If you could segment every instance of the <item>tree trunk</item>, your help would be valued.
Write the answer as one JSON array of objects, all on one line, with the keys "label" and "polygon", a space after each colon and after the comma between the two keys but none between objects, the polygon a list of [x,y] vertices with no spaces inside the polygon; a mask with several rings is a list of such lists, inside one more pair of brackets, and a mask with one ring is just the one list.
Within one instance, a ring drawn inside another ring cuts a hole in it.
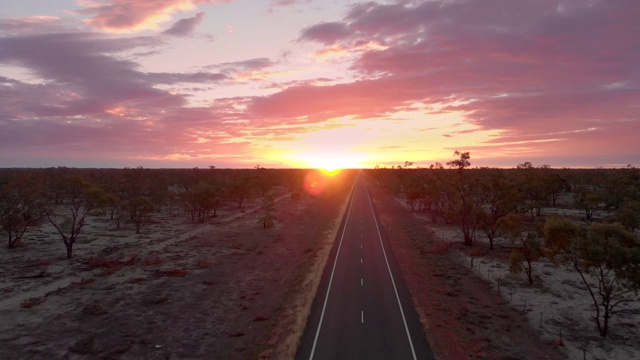
[{"label": "tree trunk", "polygon": [[67,259],[71,259],[72,258],[72,254],[73,244],[70,242],[65,244],[66,246]]}]

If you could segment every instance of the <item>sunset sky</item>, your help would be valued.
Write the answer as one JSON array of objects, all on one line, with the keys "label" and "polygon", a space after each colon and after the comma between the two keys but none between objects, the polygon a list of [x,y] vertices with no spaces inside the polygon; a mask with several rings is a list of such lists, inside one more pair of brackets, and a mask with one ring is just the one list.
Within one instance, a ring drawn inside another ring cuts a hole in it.
[{"label": "sunset sky", "polygon": [[404,164],[408,160],[421,167],[450,160],[455,149],[471,152],[471,165],[511,167],[526,161],[558,167],[605,167],[640,166],[640,0],[407,0],[387,1],[303,0],[22,0],[0,2],[0,167],[196,167],[367,167]]}]

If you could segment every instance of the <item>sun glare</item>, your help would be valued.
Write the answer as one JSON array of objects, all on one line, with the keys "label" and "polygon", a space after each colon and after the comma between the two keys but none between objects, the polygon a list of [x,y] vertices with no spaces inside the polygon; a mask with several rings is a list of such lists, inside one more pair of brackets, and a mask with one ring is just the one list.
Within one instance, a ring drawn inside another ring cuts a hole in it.
[{"label": "sun glare", "polygon": [[314,168],[322,171],[328,174],[337,172],[342,169],[357,168],[363,168],[362,156],[352,155],[354,154],[340,154],[342,155],[330,156],[331,157],[308,156],[304,161],[308,167]]},{"label": "sun glare", "polygon": [[319,169],[322,173],[329,176],[333,176],[337,175],[340,171],[342,169],[331,169],[325,168],[323,169]]}]

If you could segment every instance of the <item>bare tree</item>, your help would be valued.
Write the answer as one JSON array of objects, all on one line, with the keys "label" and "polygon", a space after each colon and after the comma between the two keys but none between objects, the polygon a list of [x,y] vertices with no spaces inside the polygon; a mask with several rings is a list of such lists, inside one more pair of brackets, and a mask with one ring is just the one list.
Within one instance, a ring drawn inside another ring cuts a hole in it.
[{"label": "bare tree", "polygon": [[67,258],[71,258],[73,254],[73,247],[77,240],[83,227],[86,225],[86,217],[93,211],[107,204],[108,199],[104,190],[93,185],[79,178],[73,178],[68,181],[69,204],[66,206],[67,215],[56,214],[51,210],[47,211],[46,215],[51,224],[54,226],[61,236],[66,248]]}]

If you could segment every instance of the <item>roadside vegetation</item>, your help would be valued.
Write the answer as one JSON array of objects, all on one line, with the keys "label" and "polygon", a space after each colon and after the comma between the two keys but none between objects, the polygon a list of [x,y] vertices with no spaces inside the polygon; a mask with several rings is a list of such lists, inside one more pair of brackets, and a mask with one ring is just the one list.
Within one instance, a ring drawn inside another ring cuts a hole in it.
[{"label": "roadside vegetation", "polygon": [[[524,274],[527,286],[541,289],[558,284],[540,283],[551,265],[559,271],[572,271],[578,280],[581,297],[590,299],[592,328],[602,338],[609,337],[613,325],[610,320],[617,317],[625,327],[625,317],[638,315],[640,310],[638,306],[640,285],[640,170],[630,166],[618,169],[556,169],[546,165],[536,166],[527,161],[510,169],[484,168],[471,168],[471,153],[456,151],[452,160],[443,165],[439,163],[426,167],[412,167],[410,162],[390,168],[378,167],[366,171],[381,187],[401,201],[407,209],[424,219],[429,229],[455,228],[458,236],[448,237],[449,247],[458,247],[472,266],[483,258],[501,258],[513,274]],[[491,276],[489,267],[484,276]],[[540,313],[540,327],[544,323]],[[500,278],[496,287],[500,290]]]},{"label": "roadside vegetation", "polygon": [[9,250],[21,246],[21,240],[33,229],[49,222],[58,232],[66,250],[66,258],[72,258],[74,248],[89,217],[107,217],[118,230],[124,225],[138,233],[158,215],[181,213],[191,222],[201,224],[216,218],[221,207],[232,205],[241,211],[248,201],[260,201],[262,211],[256,220],[265,228],[273,227],[276,220],[272,214],[275,188],[299,195],[305,185],[305,176],[310,170],[296,169],[267,169],[259,166],[254,169],[163,169],[128,168],[124,169],[78,169],[61,167],[44,169],[0,169],[0,222]]},{"label": "roadside vegetation", "polygon": [[303,315],[309,308],[323,267],[340,220],[338,216],[353,183],[356,171],[344,171],[330,176],[314,170],[296,169],[256,169],[84,169],[62,168],[36,169],[0,169],[0,224],[6,248],[0,250],[0,311],[4,315],[0,330],[0,358],[24,359],[41,358],[146,358],[209,358],[212,352],[225,359],[268,358],[277,359],[293,354],[304,325]]}]

